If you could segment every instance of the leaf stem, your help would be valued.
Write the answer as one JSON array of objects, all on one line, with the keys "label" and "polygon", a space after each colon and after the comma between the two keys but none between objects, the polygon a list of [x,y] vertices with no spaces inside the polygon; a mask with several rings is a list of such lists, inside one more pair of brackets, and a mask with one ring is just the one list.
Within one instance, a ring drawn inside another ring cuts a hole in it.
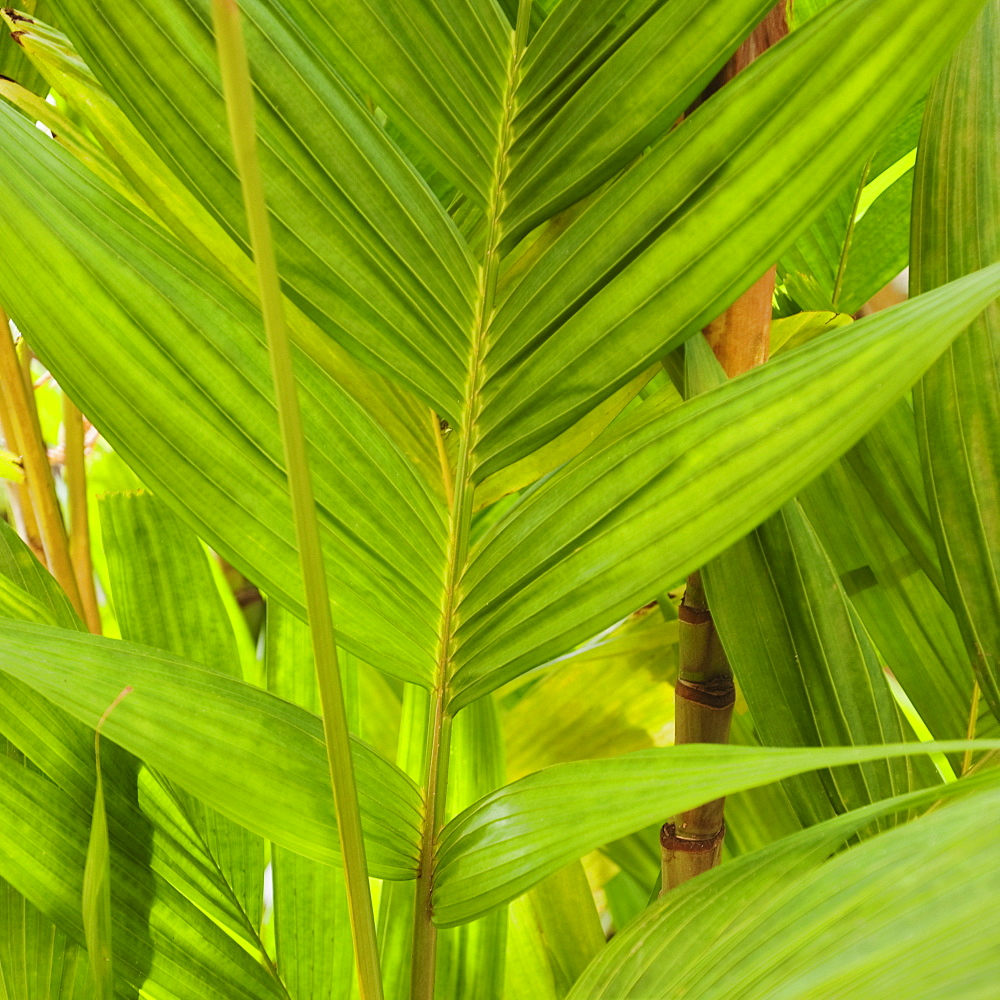
[{"label": "leaf stem", "polygon": [[238,6],[234,0],[213,0],[213,13],[228,117],[260,287],[260,296],[288,472],[290,494],[301,565],[321,703],[326,744],[343,861],[361,1000],[381,1000],[383,993],[374,918],[349,734],[317,517],[289,338],[256,145],[253,92]]},{"label": "leaf stem", "polygon": [[433,922],[434,865],[438,834],[443,825],[446,804],[452,716],[447,707],[453,637],[457,624],[457,594],[466,560],[474,503],[474,485],[471,478],[475,423],[478,409],[482,350],[494,306],[500,258],[503,187],[507,174],[506,156],[511,140],[511,123],[513,119],[513,98],[521,57],[527,42],[531,0],[519,0],[517,20],[513,34],[504,110],[500,125],[493,187],[488,214],[487,244],[480,282],[479,310],[470,356],[465,411],[463,415],[453,489],[447,583],[443,607],[438,662],[426,756],[424,828],[422,834],[420,869],[416,890],[411,978],[411,1000],[434,1000],[437,945],[437,930]]},{"label": "leaf stem", "polygon": [[0,308],[0,384],[7,401],[12,433],[16,437],[24,468],[26,492],[36,520],[47,567],[69,598],[80,618],[85,616],[70,556],[66,531],[57,499],[46,447],[41,435],[37,412],[27,386],[12,335],[8,315]]},{"label": "leaf stem", "polygon": [[[974,681],[966,738],[970,740],[974,739],[976,734],[979,707],[981,691],[978,680]],[[961,772],[961,776],[967,775],[971,767],[973,751],[970,749],[965,751]]]},{"label": "leaf stem", "polygon": [[84,421],[81,412],[67,395],[63,392],[64,462],[64,475],[68,494],[69,550],[83,606],[85,623],[92,634],[101,634],[101,622],[94,580],[90,538],[86,478]]}]

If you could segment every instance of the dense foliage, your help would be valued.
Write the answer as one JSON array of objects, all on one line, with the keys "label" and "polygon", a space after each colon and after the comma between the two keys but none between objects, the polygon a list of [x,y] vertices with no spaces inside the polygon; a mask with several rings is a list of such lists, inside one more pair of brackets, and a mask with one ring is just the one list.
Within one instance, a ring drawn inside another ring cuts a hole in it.
[{"label": "dense foliage", "polygon": [[[1000,145],[1000,0],[660,0],[43,0],[2,14],[12,35],[0,48],[0,468],[8,504],[0,539],[0,990],[2,1000],[391,997],[397,1000],[992,998],[1000,975],[1000,768]],[[678,859],[710,806],[708,871],[677,878]],[[868,303],[909,265],[910,300],[882,312]],[[741,365],[728,353],[756,325],[757,356]],[[726,719],[693,723],[688,688]],[[281,377],[285,323],[295,376]],[[245,37],[253,98],[239,59]]]}]

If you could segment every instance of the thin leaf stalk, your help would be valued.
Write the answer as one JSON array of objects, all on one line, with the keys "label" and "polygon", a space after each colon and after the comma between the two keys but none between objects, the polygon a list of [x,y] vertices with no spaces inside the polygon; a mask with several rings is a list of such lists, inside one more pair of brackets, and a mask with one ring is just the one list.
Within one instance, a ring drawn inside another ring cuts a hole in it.
[{"label": "thin leaf stalk", "polygon": [[[675,744],[728,743],[736,692],[733,675],[708,605],[700,573],[691,574],[678,614],[679,670],[675,693]],[[727,377],[732,378],[766,362],[769,354],[771,310],[776,271],[773,267],[703,331]],[[720,863],[725,834],[724,801],[721,797],[674,817],[660,829],[662,894]],[[787,34],[785,3],[775,6],[729,61],[702,99],[706,99],[750,64],[760,54]]]},{"label": "thin leaf stalk", "polygon": [[41,432],[33,396],[29,390],[13,339],[8,316],[0,308],[0,381],[7,404],[12,433],[17,441],[25,475],[25,492],[37,524],[46,566],[66,593],[78,614],[83,618],[84,611],[69,551],[67,535],[56,493],[47,451]]},{"label": "thin leaf stalk", "polygon": [[260,289],[261,303],[289,481],[289,487],[319,689],[325,738],[345,876],[361,1000],[382,1000],[383,994],[374,917],[350,740],[315,503],[289,339],[260,166],[257,156],[252,84],[238,6],[234,0],[213,0],[213,15],[231,135],[240,178]]},{"label": "thin leaf stalk", "polygon": [[410,1000],[434,1000],[437,953],[437,930],[433,920],[433,886],[437,841],[445,819],[452,718],[447,706],[453,638],[457,625],[456,609],[458,590],[467,555],[474,503],[474,485],[471,478],[475,423],[478,411],[482,348],[495,303],[502,237],[500,222],[507,169],[506,158],[511,139],[513,99],[521,58],[526,45],[532,0],[519,0],[507,85],[507,97],[500,125],[497,159],[488,217],[487,242],[480,284],[481,289],[477,321],[471,349],[466,399],[453,484],[447,582],[442,613],[441,637],[425,759],[425,799],[420,864],[415,898]]},{"label": "thin leaf stalk", "polygon": [[[979,682],[974,680],[966,738],[971,741],[976,735],[981,694]],[[964,755],[960,776],[964,776],[971,770],[973,752],[970,748]]]},{"label": "thin leaf stalk", "polygon": [[84,611],[84,620],[91,634],[101,634],[101,622],[94,578],[90,538],[85,455],[85,433],[83,415],[69,397],[63,393],[64,475],[68,494],[69,549]]}]

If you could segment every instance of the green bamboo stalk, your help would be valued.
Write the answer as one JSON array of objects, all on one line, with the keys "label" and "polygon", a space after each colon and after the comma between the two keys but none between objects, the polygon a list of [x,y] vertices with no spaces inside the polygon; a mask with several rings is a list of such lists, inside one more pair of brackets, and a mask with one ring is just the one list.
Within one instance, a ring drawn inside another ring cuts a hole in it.
[{"label": "green bamboo stalk", "polygon": [[235,0],[213,0],[213,15],[231,135],[240,178],[260,289],[261,302],[285,454],[323,717],[324,731],[345,874],[361,1000],[382,1000],[383,992],[374,919],[353,762],[318,524],[288,333],[285,325],[281,291],[256,146],[253,93],[239,10]]},{"label": "green bamboo stalk", "polygon": [[57,498],[46,448],[41,433],[33,398],[25,381],[24,372],[10,331],[9,318],[0,307],[0,381],[6,401],[13,434],[17,439],[25,474],[25,491],[37,523],[47,567],[69,598],[78,614],[84,618],[83,608],[69,553],[68,540]]},{"label": "green bamboo stalk", "polygon": [[[698,743],[728,743],[736,691],[733,675],[708,605],[700,573],[691,574],[678,612],[679,670],[675,693],[675,744]],[[766,361],[768,357],[771,304],[775,283],[774,267],[703,331],[727,377],[734,377]],[[675,817],[661,827],[661,894],[720,863],[725,834],[724,799],[716,799]],[[732,57],[704,98],[733,78],[755,58],[787,33],[785,2],[776,5]]]},{"label": "green bamboo stalk", "polygon": [[92,634],[101,634],[101,622],[95,586],[91,551],[86,483],[85,438],[83,416],[71,399],[63,393],[64,473],[68,495],[69,551],[83,606],[85,623]]}]

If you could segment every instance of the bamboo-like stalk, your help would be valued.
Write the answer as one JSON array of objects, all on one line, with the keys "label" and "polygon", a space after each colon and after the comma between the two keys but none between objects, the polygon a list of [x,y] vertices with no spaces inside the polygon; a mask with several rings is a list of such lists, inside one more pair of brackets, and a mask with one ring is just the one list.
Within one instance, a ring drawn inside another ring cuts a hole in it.
[{"label": "bamboo-like stalk", "polygon": [[[700,573],[690,575],[678,616],[679,670],[675,691],[675,744],[728,742],[732,714],[735,702],[735,687],[732,672],[708,608]],[[666,891],[719,863],[725,833],[724,800],[720,798],[685,812],[663,826],[661,831],[662,891]]]},{"label": "bamboo-like stalk", "polygon": [[382,1000],[383,992],[373,910],[349,733],[316,510],[288,333],[285,324],[281,290],[256,146],[253,93],[239,10],[235,0],[213,0],[213,15],[231,135],[242,187],[247,220],[260,288],[260,297],[288,473],[290,491],[323,717],[323,724],[343,861],[361,1000]]},{"label": "bamboo-like stalk", "polygon": [[[24,483],[18,484],[5,479],[4,484],[6,489],[17,532],[21,538],[43,565],[47,564],[33,509]],[[16,432],[16,424],[9,402],[9,394],[3,391],[0,384],[0,434],[3,438],[7,450],[18,456],[23,454]]]},{"label": "bamboo-like stalk", "polygon": [[[678,614],[679,670],[675,693],[675,743],[727,743],[736,694],[734,679],[706,599],[700,573],[691,574]],[[772,268],[703,331],[727,377],[734,377],[767,361],[768,356],[772,301],[776,270]],[[724,799],[716,799],[673,818],[663,826],[660,833],[662,893],[719,864],[725,835]],[[784,1],[774,7],[732,57],[702,99],[721,87],[788,32]]]},{"label": "bamboo-like stalk", "polygon": [[38,421],[38,416],[13,339],[7,314],[0,308],[0,384],[4,394],[12,432],[18,443],[25,474],[25,491],[36,521],[44,555],[45,564],[70,599],[78,614],[83,618],[84,612],[69,552],[68,540],[57,498],[47,452]]},{"label": "bamboo-like stalk", "polygon": [[84,619],[90,633],[101,634],[101,622],[95,586],[91,551],[86,482],[84,419],[80,411],[64,392],[63,401],[64,453],[64,474],[68,495],[69,549],[84,611]]}]

